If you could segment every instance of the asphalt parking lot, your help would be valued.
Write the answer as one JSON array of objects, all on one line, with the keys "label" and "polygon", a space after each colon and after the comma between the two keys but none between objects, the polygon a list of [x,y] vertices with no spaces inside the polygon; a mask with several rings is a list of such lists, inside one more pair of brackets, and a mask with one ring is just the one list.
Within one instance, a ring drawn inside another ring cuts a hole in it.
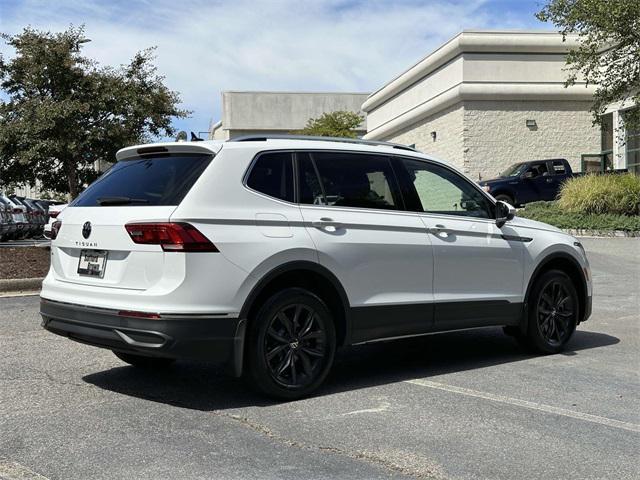
[{"label": "asphalt parking lot", "polygon": [[459,332],[354,348],[341,353],[327,385],[313,398],[285,404],[270,403],[248,390],[241,381],[229,378],[208,365],[179,363],[165,373],[145,373],[124,365],[108,351],[83,346],[40,329],[37,296],[0,298],[0,479],[259,478],[366,478],[615,479],[640,478],[640,239],[583,239],[591,261],[595,285],[594,310],[591,320],[581,325],[564,354],[541,357],[526,354],[498,328]]}]

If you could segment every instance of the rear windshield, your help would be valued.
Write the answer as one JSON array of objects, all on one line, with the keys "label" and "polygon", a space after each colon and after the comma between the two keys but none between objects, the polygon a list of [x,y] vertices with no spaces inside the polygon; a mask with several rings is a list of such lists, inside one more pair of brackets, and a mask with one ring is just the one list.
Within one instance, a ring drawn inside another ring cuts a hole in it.
[{"label": "rear windshield", "polygon": [[194,154],[153,156],[137,159],[119,161],[86,189],[71,205],[75,207],[80,206],[141,206],[178,205],[207,166],[213,157],[210,155]]}]

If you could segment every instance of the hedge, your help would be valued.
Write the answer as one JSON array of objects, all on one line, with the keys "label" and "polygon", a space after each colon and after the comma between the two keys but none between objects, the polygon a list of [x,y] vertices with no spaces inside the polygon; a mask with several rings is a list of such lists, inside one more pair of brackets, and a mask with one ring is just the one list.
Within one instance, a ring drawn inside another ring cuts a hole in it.
[{"label": "hedge", "polygon": [[573,178],[564,183],[561,189],[558,200],[558,207],[569,212],[587,214],[601,214],[640,215],[640,177],[632,174],[608,174],[606,175],[587,175]]},{"label": "hedge", "polygon": [[525,208],[518,211],[517,215],[526,218],[539,221],[564,229],[605,230],[636,231],[640,231],[640,215],[626,215],[606,213],[602,214],[584,213],[579,213],[568,211],[559,206],[559,202],[536,202],[525,205]]}]

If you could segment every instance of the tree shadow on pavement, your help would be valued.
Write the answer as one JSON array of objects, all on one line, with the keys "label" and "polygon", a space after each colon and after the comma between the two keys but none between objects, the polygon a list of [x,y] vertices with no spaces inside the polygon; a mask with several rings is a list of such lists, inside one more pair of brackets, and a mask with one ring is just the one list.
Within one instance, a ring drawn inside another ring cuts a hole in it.
[{"label": "tree shadow on pavement", "polygon": [[[526,360],[537,356],[524,351],[513,339],[503,334],[502,329],[489,328],[476,330],[446,333],[389,342],[382,342],[351,347],[338,353],[332,372],[317,396],[451,373],[483,368]],[[103,389],[130,396],[190,409],[206,411],[221,410],[253,406],[267,406],[274,403],[250,389],[242,380],[226,376],[221,369],[207,364],[178,362],[165,371],[149,371],[128,366],[118,367],[84,376],[82,380]],[[619,343],[619,339],[607,334],[577,330],[563,355],[579,355],[580,351],[607,346]]]}]

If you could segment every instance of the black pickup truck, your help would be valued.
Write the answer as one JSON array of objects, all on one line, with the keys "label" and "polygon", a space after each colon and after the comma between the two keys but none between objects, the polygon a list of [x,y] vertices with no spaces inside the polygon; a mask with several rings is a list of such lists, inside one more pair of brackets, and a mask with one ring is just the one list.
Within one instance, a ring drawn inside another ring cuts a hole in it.
[{"label": "black pickup truck", "polygon": [[583,174],[574,173],[566,159],[551,159],[530,161],[513,164],[498,176],[498,178],[480,181],[479,185],[496,199],[504,201],[514,206],[518,206],[535,201],[549,201],[555,199],[564,181],[569,178]]}]

